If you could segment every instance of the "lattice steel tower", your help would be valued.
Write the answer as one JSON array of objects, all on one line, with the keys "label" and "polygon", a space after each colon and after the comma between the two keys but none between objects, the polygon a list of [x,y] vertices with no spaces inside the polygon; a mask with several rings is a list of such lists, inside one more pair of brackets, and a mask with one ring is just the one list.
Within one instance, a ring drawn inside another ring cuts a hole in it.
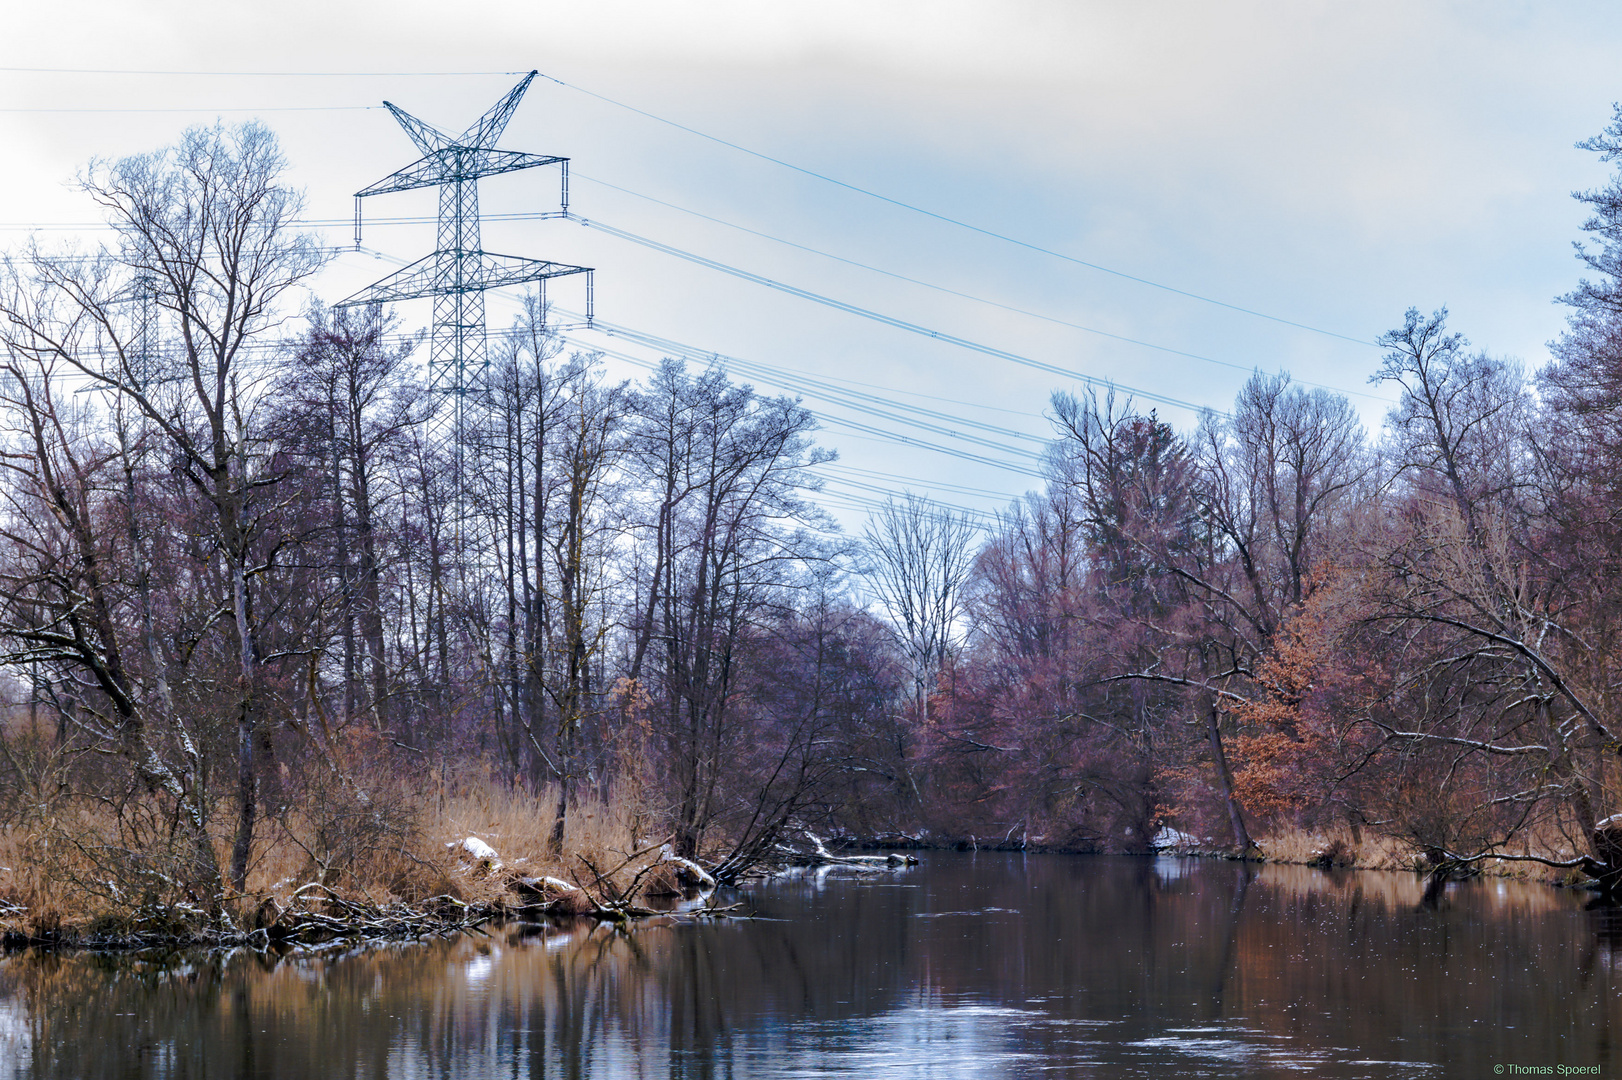
[{"label": "lattice steel tower", "polygon": [[115,382],[140,392],[146,392],[163,377],[160,344],[158,301],[162,287],[159,277],[148,271],[138,271],[123,291],[111,300],[113,304],[131,304],[134,308],[130,337],[126,339],[122,350],[112,353],[103,373]]},{"label": "lattice steel tower", "polygon": [[545,217],[567,217],[567,158],[498,150],[493,147],[537,72],[533,70],[467,130],[456,137],[439,131],[387,101],[383,102],[423,154],[417,161],[356,193],[356,245],[360,244],[360,200],[368,196],[439,186],[437,249],[432,254],[371,285],[336,305],[346,307],[433,296],[434,302],[430,352],[430,389],[449,397],[449,411],[436,410],[435,434],[451,446],[454,457],[456,499],[460,505],[462,493],[463,452],[477,417],[477,402],[483,392],[487,355],[484,291],[494,288],[578,274],[587,275],[586,322],[591,320],[591,269],[483,251],[481,246],[477,180],[482,177],[553,164],[562,166],[561,209]]}]

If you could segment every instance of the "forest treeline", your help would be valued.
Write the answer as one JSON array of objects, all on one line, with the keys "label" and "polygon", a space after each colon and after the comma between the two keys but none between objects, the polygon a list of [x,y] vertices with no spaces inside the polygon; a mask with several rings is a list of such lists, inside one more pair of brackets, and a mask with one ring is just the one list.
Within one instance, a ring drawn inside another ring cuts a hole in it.
[{"label": "forest treeline", "polygon": [[[1605,822],[1618,805],[1622,419],[1622,180],[1589,194],[1587,269],[1551,363],[1533,370],[1474,349],[1436,313],[1411,312],[1383,338],[1375,382],[1400,401],[1374,434],[1342,395],[1257,373],[1231,406],[1183,432],[1111,394],[1054,395],[1046,483],[985,526],[911,495],[886,502],[860,537],[842,537],[818,503],[816,419],[802,404],[669,359],[641,380],[616,381],[596,356],[563,350],[539,298],[491,338],[481,394],[461,399],[429,390],[419,341],[377,308],[322,308],[306,291],[327,255],[307,233],[273,135],[252,124],[189,130],[173,148],[89,167],[81,187],[104,211],[117,241],[93,252],[21,251],[5,259],[0,305],[0,652],[7,673],[0,743],[0,824],[12,855],[113,905],[188,902],[215,910],[270,891],[270,851],[296,850],[309,872],[403,894],[440,837],[424,835],[430,804],[466,787],[498,788],[548,809],[550,855],[561,858],[582,808],[618,814],[628,847],[661,842],[735,877],[802,830],[1138,852],[1163,825],[1237,852],[1289,830],[1375,835],[1443,865],[1514,856],[1614,873],[1622,854]],[[1622,151],[1622,114],[1590,147],[1610,161]]]}]

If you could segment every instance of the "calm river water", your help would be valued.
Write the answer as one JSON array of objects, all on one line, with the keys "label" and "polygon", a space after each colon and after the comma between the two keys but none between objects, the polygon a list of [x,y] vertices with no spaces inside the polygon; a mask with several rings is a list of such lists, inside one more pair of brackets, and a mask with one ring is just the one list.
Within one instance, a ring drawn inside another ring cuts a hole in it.
[{"label": "calm river water", "polygon": [[1427,908],[1416,877],[1191,860],[925,853],[921,867],[877,876],[812,872],[748,890],[756,920],[645,926],[629,937],[604,928],[531,928],[326,957],[189,956],[146,958],[16,954],[0,959],[0,1078],[531,1078],[978,1077],[1479,1077],[1532,1074],[1518,1067],[1597,1067],[1598,1076],[1622,1075],[1622,916],[1584,907],[1585,895],[1496,881],[1463,882]]}]

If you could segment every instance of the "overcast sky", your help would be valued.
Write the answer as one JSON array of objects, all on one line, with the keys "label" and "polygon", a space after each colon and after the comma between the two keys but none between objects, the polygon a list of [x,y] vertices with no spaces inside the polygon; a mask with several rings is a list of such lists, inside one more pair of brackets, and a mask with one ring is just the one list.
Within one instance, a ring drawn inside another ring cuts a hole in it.
[{"label": "overcast sky", "polygon": [[[499,146],[572,158],[571,209],[581,216],[772,280],[1046,366],[1031,367],[798,298],[568,221],[486,221],[486,249],[596,267],[596,314],[605,322],[736,359],[733,375],[766,391],[795,390],[823,420],[822,442],[840,453],[827,501],[856,530],[870,500],[907,489],[984,512],[1033,486],[1049,394],[1098,378],[1177,402],[1224,411],[1253,367],[1349,392],[1372,428],[1386,407],[1366,380],[1380,360],[1372,341],[1412,307],[1449,306],[1453,326],[1482,348],[1539,366],[1564,320],[1556,299],[1580,276],[1571,248],[1584,214],[1569,193],[1603,183],[1607,168],[1572,144],[1601,130],[1622,92],[1622,8],[1612,4],[1360,3],[547,2],[101,3],[0,1],[0,245],[97,243],[95,210],[71,184],[86,162],[165,146],[188,124],[259,117],[278,132],[308,212],[334,247],[352,246],[353,193],[417,157],[381,100],[459,132],[533,67],[541,70]],[[432,225],[377,223],[319,279],[318,295],[334,301],[433,249]],[[556,174],[536,169],[483,182],[486,214],[556,209]],[[432,216],[429,190],[368,199],[368,218]],[[577,341],[653,361],[659,351],[584,332]],[[934,430],[896,422],[897,406],[928,408]],[[1143,399],[1185,430],[1196,420],[1188,408]],[[517,304],[491,295],[491,326],[508,324]],[[584,299],[564,284],[549,294],[560,307],[579,309]],[[425,323],[427,300],[401,311]]]}]

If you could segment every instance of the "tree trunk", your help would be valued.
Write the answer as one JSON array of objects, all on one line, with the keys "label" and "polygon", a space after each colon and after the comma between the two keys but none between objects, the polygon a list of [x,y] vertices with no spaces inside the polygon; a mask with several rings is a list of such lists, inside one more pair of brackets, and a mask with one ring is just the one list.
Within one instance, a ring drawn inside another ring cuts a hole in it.
[{"label": "tree trunk", "polygon": [[1232,773],[1224,749],[1220,728],[1220,711],[1214,699],[1207,702],[1207,732],[1217,776],[1219,789],[1228,813],[1235,843],[1241,854],[1247,853],[1255,845],[1247,830],[1241,808],[1234,793]]},{"label": "tree trunk", "polygon": [[237,788],[238,802],[238,819],[231,860],[231,884],[238,893],[245,891],[247,870],[257,815],[256,737],[253,694],[254,664],[252,641],[247,612],[247,586],[241,562],[234,560],[231,569],[234,613],[237,636],[239,691],[237,718],[238,752]]}]

